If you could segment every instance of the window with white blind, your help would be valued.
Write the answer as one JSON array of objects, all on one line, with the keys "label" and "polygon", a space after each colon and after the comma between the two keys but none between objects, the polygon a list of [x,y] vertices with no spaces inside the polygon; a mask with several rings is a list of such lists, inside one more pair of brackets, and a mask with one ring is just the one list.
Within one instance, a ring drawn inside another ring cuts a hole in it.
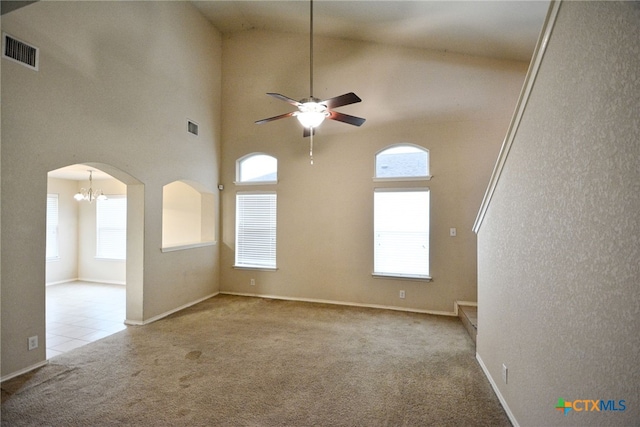
[{"label": "window with white blind", "polygon": [[[429,241],[430,219],[430,188],[422,186],[421,182],[430,179],[429,151],[423,147],[403,142],[386,148],[376,154],[374,182],[387,181],[382,188],[374,188],[374,276],[383,276],[422,279],[430,279],[430,246]],[[398,187],[400,181],[415,181],[410,188]]]},{"label": "window with white blind", "polygon": [[58,224],[59,220],[58,194],[48,194],[47,197],[46,226],[46,260],[52,260],[60,258],[59,257]]},{"label": "window with white blind", "polygon": [[413,189],[385,189],[375,189],[374,196],[374,275],[418,278],[429,279],[429,214],[430,194],[427,188]]},{"label": "window with white blind", "polygon": [[105,200],[97,200],[96,209],[96,226],[97,230],[96,235],[96,258],[105,259],[122,260],[126,260],[126,241],[127,209],[127,201],[126,196],[115,195],[111,195]]},{"label": "window with white blind", "polygon": [[276,269],[276,236],[277,196],[275,192],[239,192],[236,196],[236,238],[235,267]]}]

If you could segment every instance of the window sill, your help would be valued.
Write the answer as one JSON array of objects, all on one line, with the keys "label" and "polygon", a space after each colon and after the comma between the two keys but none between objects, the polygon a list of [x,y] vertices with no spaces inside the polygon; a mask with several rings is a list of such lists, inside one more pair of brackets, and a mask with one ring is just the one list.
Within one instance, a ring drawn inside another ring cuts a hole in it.
[{"label": "window sill", "polygon": [[234,185],[239,186],[243,186],[262,185],[277,185],[279,181],[233,181]]},{"label": "window sill", "polygon": [[372,273],[372,277],[378,279],[387,279],[404,280],[419,281],[426,282],[430,282],[433,280],[431,276],[413,276],[396,274],[392,274]]},{"label": "window sill", "polygon": [[172,246],[162,247],[161,250],[163,253],[168,252],[178,251],[191,249],[195,248],[211,246],[214,246],[218,243],[215,241],[208,241],[206,242],[202,242],[189,244]]},{"label": "window sill", "polygon": [[265,271],[276,271],[277,267],[254,266],[241,265],[234,265],[233,268],[235,269],[244,270]]},{"label": "window sill", "polygon": [[396,182],[419,181],[429,181],[434,176],[430,175],[428,176],[406,177],[391,177],[387,178],[383,177],[374,177],[373,180],[375,182]]}]

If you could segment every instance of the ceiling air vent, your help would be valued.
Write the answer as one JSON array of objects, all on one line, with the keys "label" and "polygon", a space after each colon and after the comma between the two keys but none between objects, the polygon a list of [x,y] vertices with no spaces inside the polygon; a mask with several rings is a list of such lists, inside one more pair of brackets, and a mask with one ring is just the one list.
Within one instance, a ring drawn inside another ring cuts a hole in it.
[{"label": "ceiling air vent", "polygon": [[38,72],[38,65],[39,49],[15,38],[3,32],[2,37],[2,57],[19,63]]},{"label": "ceiling air vent", "polygon": [[198,124],[190,120],[188,120],[188,132],[192,134],[197,136],[198,134]]}]

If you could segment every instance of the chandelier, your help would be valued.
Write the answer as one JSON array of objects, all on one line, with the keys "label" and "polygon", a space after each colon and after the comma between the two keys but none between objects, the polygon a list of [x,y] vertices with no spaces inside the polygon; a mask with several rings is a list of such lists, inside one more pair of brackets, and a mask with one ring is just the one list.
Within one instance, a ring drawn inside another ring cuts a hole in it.
[{"label": "chandelier", "polygon": [[93,190],[92,185],[92,170],[88,170],[89,174],[89,186],[88,190],[82,187],[79,192],[74,195],[74,199],[78,201],[87,201],[91,203],[95,200],[105,200],[108,198],[103,194],[102,190]]}]

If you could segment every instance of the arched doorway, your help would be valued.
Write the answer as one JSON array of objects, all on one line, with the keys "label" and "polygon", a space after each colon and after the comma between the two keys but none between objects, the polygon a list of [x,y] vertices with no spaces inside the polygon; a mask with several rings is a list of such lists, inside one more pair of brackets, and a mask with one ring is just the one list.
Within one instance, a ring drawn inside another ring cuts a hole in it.
[{"label": "arched doorway", "polygon": [[[47,283],[56,283],[56,292],[60,290],[57,284],[80,279],[73,291],[82,296],[88,307],[96,299],[103,303],[102,309],[98,306],[94,314],[80,306],[72,307],[68,305],[70,313],[80,313],[79,319],[74,322],[73,316],[57,316],[67,322],[77,324],[64,327],[66,336],[80,335],[94,328],[97,332],[77,337],[75,341],[59,345],[61,349],[72,349],[84,340],[91,341],[106,336],[102,331],[111,329],[115,333],[120,328],[113,328],[114,314],[121,324],[142,324],[143,262],[144,185],[129,174],[107,164],[88,162],[56,169],[48,173],[48,222],[50,205],[58,198],[58,218],[68,234],[70,228],[76,227],[75,235],[60,236],[58,259],[50,259],[56,253],[47,246]],[[112,195],[103,201],[73,200],[73,194],[79,192],[82,186],[87,194],[90,188],[94,198],[99,190]],[[54,330],[49,333],[49,321],[47,321],[48,340],[59,340]],[[122,299],[120,310],[108,305],[108,301],[114,302]],[[118,236],[114,240],[122,246],[126,246],[126,250],[116,251],[113,236]],[[119,215],[123,215],[121,230],[117,229],[116,219]],[[60,333],[64,325],[59,323],[54,325]],[[88,287],[86,281],[102,285]],[[127,284],[123,289],[117,290],[117,284]],[[48,354],[56,355],[47,344]],[[54,236],[48,231],[47,241]],[[56,188],[58,193],[51,192],[50,188]],[[75,222],[69,216],[77,215]],[[100,216],[105,219],[101,227]],[[89,184],[89,174],[93,180]]]}]

